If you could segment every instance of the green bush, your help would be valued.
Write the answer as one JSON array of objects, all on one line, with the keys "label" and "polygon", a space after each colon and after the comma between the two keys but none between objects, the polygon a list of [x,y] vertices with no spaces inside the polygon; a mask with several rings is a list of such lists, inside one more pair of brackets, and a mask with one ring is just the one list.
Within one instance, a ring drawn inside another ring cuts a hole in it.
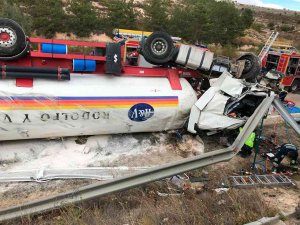
[{"label": "green bush", "polygon": [[280,30],[284,32],[290,32],[295,30],[295,27],[291,25],[283,25],[279,27]]},{"label": "green bush", "polygon": [[255,23],[253,24],[252,24],[251,28],[259,32],[263,31],[261,30],[265,28],[265,27],[263,24],[259,23]]},{"label": "green bush", "polygon": [[268,22],[268,28],[272,30],[276,29],[275,28],[275,23],[274,22],[270,22],[269,24]]}]

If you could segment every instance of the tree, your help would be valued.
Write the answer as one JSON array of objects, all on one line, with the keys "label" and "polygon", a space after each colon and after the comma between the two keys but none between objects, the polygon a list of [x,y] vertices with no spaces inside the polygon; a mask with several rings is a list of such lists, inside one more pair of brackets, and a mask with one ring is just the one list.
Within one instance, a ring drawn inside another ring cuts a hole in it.
[{"label": "tree", "polygon": [[241,20],[242,16],[239,10],[235,8],[234,4],[226,1],[218,2],[211,0],[188,0],[186,1],[181,1],[172,7],[169,25],[171,33],[193,42],[219,43],[224,44],[232,43],[236,37],[240,36],[245,28],[244,24]]},{"label": "tree", "polygon": [[0,17],[3,17],[12,19],[19,23],[25,31],[25,32],[29,34],[31,32],[32,24],[32,20],[30,16],[24,13],[21,9],[20,5],[16,5],[18,4],[7,0],[2,0],[2,2],[0,6]]},{"label": "tree", "polygon": [[207,41],[211,43],[215,43],[228,44],[233,42],[237,37],[242,35],[245,26],[241,22],[241,17],[239,11],[235,8],[234,4],[226,2],[211,2],[210,4],[208,16],[208,23],[206,37]]},{"label": "tree", "polygon": [[174,36],[178,36],[186,40],[191,40],[194,32],[193,32],[195,28],[191,29],[191,24],[193,20],[192,16],[190,15],[190,11],[188,6],[184,3],[177,2],[179,3],[175,4],[174,4],[170,10],[170,14],[171,14],[170,18],[168,22],[168,26],[167,31]]},{"label": "tree", "polygon": [[159,31],[164,31],[168,30],[169,21],[168,16],[169,16],[168,12],[171,5],[170,0],[146,0],[144,3],[144,29],[151,31],[156,31],[161,30]]},{"label": "tree", "polygon": [[69,7],[66,8],[66,12],[68,13],[69,20],[67,30],[74,33],[79,36],[89,36],[91,32],[94,32],[99,29],[99,18],[97,17],[97,13],[94,8],[91,2],[90,1],[76,0],[69,0],[68,3]]},{"label": "tree", "polygon": [[113,32],[111,31],[115,28],[134,29],[137,29],[137,19],[138,13],[136,9],[135,8],[134,1],[132,0],[127,1],[125,0],[107,0],[103,2],[103,5],[107,8],[107,12],[105,16],[103,16],[104,20],[104,25],[106,32]]},{"label": "tree", "polygon": [[183,38],[192,42],[200,42],[206,39],[206,34],[208,29],[208,12],[209,10],[208,5],[208,1],[204,0],[190,0],[186,1],[179,2],[178,6],[173,6],[172,14],[170,20],[170,27],[175,34]]},{"label": "tree", "polygon": [[66,27],[67,17],[63,8],[63,4],[61,1],[53,0],[42,0],[44,1],[36,0],[29,1],[24,1],[24,4],[26,4],[27,12],[32,16],[33,20],[33,24],[32,28],[36,31],[38,35],[43,35],[48,38],[52,38],[56,32],[62,32],[66,31]]},{"label": "tree", "polygon": [[250,9],[243,9],[241,13],[241,21],[246,29],[249,28],[250,28],[254,21],[253,11]]}]

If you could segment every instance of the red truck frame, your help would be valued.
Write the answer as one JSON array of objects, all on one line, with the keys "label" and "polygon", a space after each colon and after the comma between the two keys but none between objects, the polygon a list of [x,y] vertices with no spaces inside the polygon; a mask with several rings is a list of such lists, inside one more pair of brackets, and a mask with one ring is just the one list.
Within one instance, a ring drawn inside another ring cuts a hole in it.
[{"label": "red truck frame", "polygon": [[[107,47],[107,43],[92,42],[48,39],[40,38],[28,38],[31,46],[29,53],[24,57],[11,61],[0,61],[0,65],[4,66],[7,65],[33,67],[47,67],[66,68],[73,72],[73,59],[96,60],[96,70],[92,74],[102,75],[106,74],[106,60],[105,52]],[[128,48],[138,48],[138,41],[127,40],[125,45],[121,46],[122,67],[120,76],[150,77],[165,77],[169,80],[171,88],[175,90],[182,90],[179,79],[182,77],[189,78],[200,78],[201,74],[197,71],[180,68],[171,68],[157,67],[149,68],[137,66],[126,65],[126,57]],[[69,52],[65,54],[60,54],[46,53],[42,52],[41,47],[42,43],[67,45],[69,47],[71,46],[76,48],[77,52]],[[33,83],[32,79],[17,79],[17,86],[22,86],[31,87]],[[103,55],[93,55],[90,50],[89,53],[85,53],[86,50],[96,49],[96,48],[104,53]],[[82,51],[78,52],[81,47]]]}]

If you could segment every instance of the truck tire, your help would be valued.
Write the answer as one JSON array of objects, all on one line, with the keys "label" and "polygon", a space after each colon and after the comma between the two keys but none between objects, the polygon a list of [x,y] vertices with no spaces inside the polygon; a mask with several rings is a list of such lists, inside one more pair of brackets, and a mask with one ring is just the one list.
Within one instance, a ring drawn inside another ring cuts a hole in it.
[{"label": "truck tire", "polygon": [[21,53],[27,46],[26,36],[25,33],[20,25],[14,21],[10,19],[4,18],[0,18],[0,57],[12,57],[17,55]]},{"label": "truck tire", "polygon": [[238,58],[237,61],[241,60],[245,60],[245,67],[242,73],[241,78],[246,80],[249,81],[254,81],[260,74],[261,70],[261,66],[260,59],[255,55],[251,53],[246,53]]},{"label": "truck tire", "polygon": [[162,65],[172,61],[175,57],[176,49],[173,43],[171,36],[164,32],[154,32],[147,38],[143,44],[141,51],[142,55],[144,56],[145,60],[152,64],[158,65]]}]

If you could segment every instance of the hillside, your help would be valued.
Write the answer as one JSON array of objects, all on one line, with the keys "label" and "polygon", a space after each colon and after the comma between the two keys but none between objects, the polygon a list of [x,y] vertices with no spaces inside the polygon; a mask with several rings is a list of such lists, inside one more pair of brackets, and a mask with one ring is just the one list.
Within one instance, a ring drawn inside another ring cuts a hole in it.
[{"label": "hillside", "polygon": [[260,45],[264,43],[270,35],[272,31],[278,31],[279,33],[278,41],[285,41],[289,42],[299,49],[300,47],[300,12],[288,10],[282,10],[251,6],[247,5],[237,4],[237,8],[241,9],[241,10],[246,8],[251,9],[254,13],[254,19],[255,17],[254,23],[251,28],[246,31],[246,40],[248,40],[250,44],[256,44]]},{"label": "hillside", "polygon": [[300,50],[300,12],[264,8],[238,4],[232,4],[226,1],[194,0],[112,0],[90,1],[78,0],[46,0],[42,1],[34,0],[10,0],[4,0],[0,8],[0,17],[6,17],[14,19],[21,24],[29,35],[48,38],[105,41],[111,41],[112,29],[117,28],[134,29],[152,31],[163,30],[173,35],[183,38],[184,42],[209,44],[210,49],[218,54],[233,57],[238,56],[237,50],[258,52],[266,41],[273,30],[280,31],[278,40],[287,42]]},{"label": "hillside", "polygon": [[191,0],[185,1],[179,0],[175,1],[167,0],[146,0],[141,2],[130,0],[127,1],[121,0],[86,1],[82,0],[66,0],[62,1],[52,0],[46,0],[42,1],[34,0],[31,1],[27,0],[2,0],[5,2],[0,7],[0,16],[14,19],[27,29],[27,33],[31,33],[37,36],[50,38],[54,38],[56,33],[65,33],[69,36],[75,34],[80,37],[87,37],[93,33],[98,34],[105,33],[111,35],[111,31],[115,28],[135,29],[151,31],[164,31],[176,36],[182,37],[188,43],[202,42],[207,44],[214,43],[219,43],[223,45],[232,44],[234,40],[242,35],[244,30],[250,27],[253,17],[249,14],[249,10],[241,11],[236,9],[234,5],[226,1],[222,2],[204,0],[198,1]]}]

